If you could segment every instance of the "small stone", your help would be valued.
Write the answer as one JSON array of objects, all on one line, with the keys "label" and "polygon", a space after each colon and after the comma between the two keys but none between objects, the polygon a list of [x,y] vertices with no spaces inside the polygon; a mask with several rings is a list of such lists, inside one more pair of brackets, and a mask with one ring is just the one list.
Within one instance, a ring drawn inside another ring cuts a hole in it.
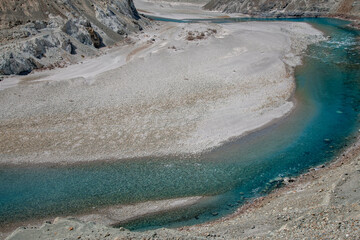
[{"label": "small stone", "polygon": [[69,227],[69,231],[71,231],[75,229],[73,227]]},{"label": "small stone", "polygon": [[216,212],[210,213],[214,216],[217,216],[219,214]]}]

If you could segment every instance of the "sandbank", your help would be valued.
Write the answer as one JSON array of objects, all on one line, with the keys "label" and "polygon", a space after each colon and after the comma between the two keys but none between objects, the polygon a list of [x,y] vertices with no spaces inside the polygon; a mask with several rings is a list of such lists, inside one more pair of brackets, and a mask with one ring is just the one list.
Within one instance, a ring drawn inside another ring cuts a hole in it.
[{"label": "sandbank", "polygon": [[[289,113],[294,105],[291,99],[294,88],[293,68],[301,63],[301,54],[308,45],[323,39],[322,33],[305,23],[279,22],[251,22],[227,24],[193,23],[157,23],[144,32],[131,36],[127,45],[104,50],[107,54],[61,69],[42,71],[23,77],[14,77],[0,83],[0,102],[0,163],[58,163],[171,155],[195,154],[210,150],[233,138],[258,128]],[[10,86],[9,81],[17,83]]]}]

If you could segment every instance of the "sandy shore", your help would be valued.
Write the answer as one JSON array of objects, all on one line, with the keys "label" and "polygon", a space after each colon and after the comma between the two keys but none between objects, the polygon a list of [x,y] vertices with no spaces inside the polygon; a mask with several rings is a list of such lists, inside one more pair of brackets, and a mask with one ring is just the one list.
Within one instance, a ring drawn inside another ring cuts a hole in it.
[{"label": "sandy shore", "polygon": [[[97,208],[93,208],[84,213],[72,215],[71,217],[67,216],[62,216],[65,218],[75,218],[80,221],[101,223],[107,226],[113,226],[145,216],[155,214],[159,214],[163,212],[188,207],[206,199],[210,197],[194,196],[195,197],[190,197],[150,201],[124,205],[116,205],[108,207]],[[53,217],[46,217],[48,218],[36,219],[32,219],[28,221],[11,223],[0,226],[0,239],[3,239],[20,226],[26,226],[38,228],[45,222],[49,223],[53,221]]]},{"label": "sandy shore", "polygon": [[[9,79],[0,82],[0,87],[7,88],[0,91],[0,163],[51,163],[86,161],[105,159],[116,159],[177,154],[194,154],[211,149],[232,138],[258,128],[275,119],[283,116],[291,111],[293,104],[290,99],[294,88],[292,68],[300,63],[300,55],[307,45],[322,38],[321,33],[305,23],[276,22],[248,22],[222,25],[210,24],[162,23],[145,32],[131,37],[133,44],[108,50],[108,54],[66,68],[35,73],[28,76]],[[9,81],[18,82],[15,86],[9,87]]]}]

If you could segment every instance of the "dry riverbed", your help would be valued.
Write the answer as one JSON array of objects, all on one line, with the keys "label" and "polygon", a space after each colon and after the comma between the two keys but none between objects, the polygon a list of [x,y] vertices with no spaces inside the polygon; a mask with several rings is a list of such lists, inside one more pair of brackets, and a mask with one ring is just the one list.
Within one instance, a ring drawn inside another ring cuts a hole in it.
[{"label": "dry riverbed", "polygon": [[108,54],[66,68],[34,73],[28,76],[6,79],[0,83],[0,102],[0,163],[64,163],[85,161],[199,153],[214,148],[231,139],[258,128],[289,113],[294,105],[291,98],[294,89],[293,68],[301,63],[300,56],[307,46],[323,38],[319,31],[304,23],[278,22],[248,22],[221,25],[206,23],[189,24],[185,23],[163,23],[137,35],[132,36],[133,44],[112,49]]}]

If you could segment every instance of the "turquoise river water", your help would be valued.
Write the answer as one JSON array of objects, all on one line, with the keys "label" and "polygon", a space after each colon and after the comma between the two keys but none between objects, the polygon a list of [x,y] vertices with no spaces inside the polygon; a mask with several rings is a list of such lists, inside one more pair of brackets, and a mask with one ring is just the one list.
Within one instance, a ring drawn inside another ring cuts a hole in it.
[{"label": "turquoise river water", "polygon": [[[205,222],[230,214],[247,201],[266,194],[280,185],[280,178],[299,175],[310,168],[330,161],[352,142],[359,128],[360,98],[360,56],[359,31],[346,27],[348,23],[339,19],[285,19],[281,21],[302,21],[310,23],[331,37],[326,41],[310,46],[304,57],[304,64],[296,69],[296,92],[297,108],[290,116],[264,129],[229,143],[201,156],[184,158],[166,157],[155,159],[146,158],[128,161],[102,162],[61,166],[38,165],[34,166],[0,166],[0,226],[9,223],[53,216],[74,214],[88,211],[94,207],[100,207],[153,200],[192,196],[210,196],[205,200],[187,208],[145,217],[120,225],[135,230],[141,230],[160,227],[175,227]],[[220,23],[239,21],[249,21],[255,19],[218,19],[213,21]]]}]

